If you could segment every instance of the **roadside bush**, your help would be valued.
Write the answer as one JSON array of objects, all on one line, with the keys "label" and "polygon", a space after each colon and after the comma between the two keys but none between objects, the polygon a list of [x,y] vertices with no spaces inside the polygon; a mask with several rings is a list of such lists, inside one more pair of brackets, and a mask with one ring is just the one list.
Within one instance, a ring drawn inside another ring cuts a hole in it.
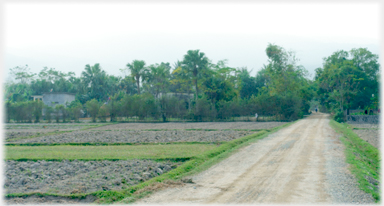
[{"label": "roadside bush", "polygon": [[336,110],[335,115],[333,117],[334,120],[340,123],[344,122],[344,112],[340,110]]}]

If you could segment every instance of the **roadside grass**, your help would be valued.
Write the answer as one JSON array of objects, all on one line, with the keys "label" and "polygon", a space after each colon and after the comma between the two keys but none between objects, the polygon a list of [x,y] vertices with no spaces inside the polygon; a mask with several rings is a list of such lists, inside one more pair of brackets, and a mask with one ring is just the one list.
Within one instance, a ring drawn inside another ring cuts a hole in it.
[{"label": "roadside grass", "polygon": [[331,119],[330,124],[335,130],[344,135],[340,138],[346,148],[345,151],[347,164],[350,164],[349,170],[354,174],[358,181],[360,189],[372,195],[376,202],[379,202],[381,198],[380,195],[380,163],[381,159],[379,150],[360,138],[359,136],[352,131],[350,125],[346,124],[340,124]]},{"label": "roadside grass", "polygon": [[24,146],[6,146],[5,151],[5,159],[8,160],[64,160],[108,160],[131,159],[151,159],[156,160],[165,159],[192,158],[216,147],[216,144],[167,144],[165,145],[125,145],[103,146]]},{"label": "roadside grass", "polygon": [[6,197],[24,197],[33,195],[48,196],[63,196],[75,199],[82,199],[88,196],[95,196],[99,199],[95,203],[104,204],[108,204],[117,203],[122,204],[131,203],[150,194],[155,190],[152,189],[156,184],[168,182],[173,182],[176,184],[185,178],[191,175],[196,174],[207,169],[228,157],[239,149],[250,144],[268,136],[268,135],[292,124],[296,122],[290,122],[268,130],[270,131],[262,131],[239,138],[222,144],[218,146],[215,145],[212,149],[204,152],[200,152],[200,154],[195,156],[180,166],[168,172],[149,180],[120,191],[99,191],[90,193],[65,195],[35,193],[21,194],[5,194]]}]

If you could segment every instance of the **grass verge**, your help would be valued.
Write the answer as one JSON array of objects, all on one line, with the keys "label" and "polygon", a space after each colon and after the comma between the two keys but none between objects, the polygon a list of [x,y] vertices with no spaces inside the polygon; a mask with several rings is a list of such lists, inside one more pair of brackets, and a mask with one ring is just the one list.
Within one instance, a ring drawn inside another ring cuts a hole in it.
[{"label": "grass verge", "polygon": [[340,139],[346,147],[345,152],[347,164],[351,164],[349,168],[352,173],[356,177],[359,184],[359,188],[364,191],[372,195],[376,202],[380,202],[380,191],[379,186],[380,182],[380,162],[381,160],[379,150],[363,140],[356,134],[350,129],[348,124],[341,124],[331,119],[330,124],[335,130],[343,135]]}]

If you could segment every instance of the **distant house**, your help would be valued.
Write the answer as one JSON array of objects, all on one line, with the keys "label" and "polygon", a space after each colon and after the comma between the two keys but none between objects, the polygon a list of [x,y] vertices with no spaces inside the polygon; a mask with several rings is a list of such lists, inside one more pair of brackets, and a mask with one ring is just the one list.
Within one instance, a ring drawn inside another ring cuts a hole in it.
[{"label": "distant house", "polygon": [[75,95],[74,93],[60,92],[49,92],[47,93],[43,93],[42,98],[42,100],[44,104],[49,106],[54,107],[59,104],[64,105],[66,104],[66,102],[70,103],[73,101],[75,101]]},{"label": "distant house", "polygon": [[31,97],[33,100],[34,101],[38,100],[42,101],[43,95],[31,95]]}]

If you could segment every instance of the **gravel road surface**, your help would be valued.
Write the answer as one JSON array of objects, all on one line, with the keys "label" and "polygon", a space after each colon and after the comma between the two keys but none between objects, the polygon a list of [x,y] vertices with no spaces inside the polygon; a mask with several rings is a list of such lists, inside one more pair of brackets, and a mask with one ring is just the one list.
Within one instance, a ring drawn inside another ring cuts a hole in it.
[{"label": "gravel road surface", "polygon": [[155,204],[186,203],[203,204],[212,203],[221,204],[225,203],[240,204],[263,204],[270,203],[275,204],[284,203],[305,204],[312,203],[329,204],[333,203],[358,204],[371,204],[375,202],[371,196],[359,190],[355,179],[348,170],[343,151],[345,146],[339,141],[339,136],[329,125],[329,115],[319,113],[313,115],[275,133],[253,144],[242,149],[238,152],[207,170],[195,176],[191,177],[194,184],[187,184],[181,187],[164,189],[138,201],[137,204]]}]

